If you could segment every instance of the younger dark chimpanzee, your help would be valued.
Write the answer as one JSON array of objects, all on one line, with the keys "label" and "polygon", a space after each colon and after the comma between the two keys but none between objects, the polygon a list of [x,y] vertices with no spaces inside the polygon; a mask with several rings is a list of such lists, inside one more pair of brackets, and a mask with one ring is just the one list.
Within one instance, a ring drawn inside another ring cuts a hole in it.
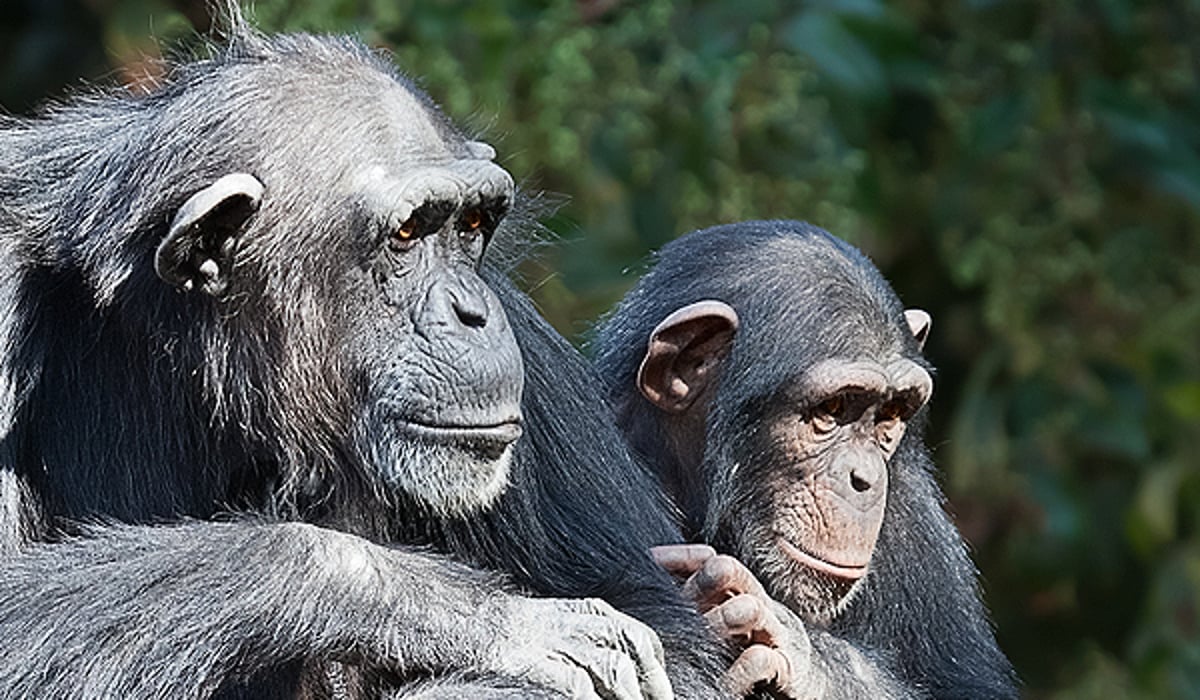
[{"label": "younger dark chimpanzee", "polygon": [[[149,95],[98,94],[49,109],[34,120],[0,117],[0,545],[0,697],[288,697],[306,689],[344,695],[347,676],[367,695],[392,688],[441,697],[670,697],[659,641],[651,629],[601,602],[536,596],[600,596],[653,622],[663,637],[671,678],[680,697],[717,697],[714,645],[695,641],[705,628],[645,551],[674,535],[651,478],[631,461],[615,428],[574,386],[591,380],[511,286],[489,273],[513,320],[479,273],[480,259],[517,193],[489,146],[464,137],[425,96],[378,55],[351,40],[305,36],[260,37],[232,13],[230,41],[209,58],[177,66]],[[456,558],[505,573],[519,589]]]},{"label": "younger dark chimpanzee", "polygon": [[[942,508],[943,500],[921,432],[933,381],[920,351],[931,322],[926,312],[905,309],[876,268],[859,251],[821,230],[798,222],[772,221],[721,226],[690,234],[663,247],[653,268],[597,331],[597,366],[609,382],[621,422],[636,449],[647,455],[680,509],[687,534],[743,561],[753,576],[730,557],[709,557],[710,549],[667,549],[660,556],[673,570],[696,574],[687,586],[718,627],[748,645],[730,675],[736,689],[740,672],[773,668],[786,697],[879,697],[1008,698],[1016,695],[1011,667],[995,642],[963,542]],[[766,593],[800,616],[779,610]]]}]

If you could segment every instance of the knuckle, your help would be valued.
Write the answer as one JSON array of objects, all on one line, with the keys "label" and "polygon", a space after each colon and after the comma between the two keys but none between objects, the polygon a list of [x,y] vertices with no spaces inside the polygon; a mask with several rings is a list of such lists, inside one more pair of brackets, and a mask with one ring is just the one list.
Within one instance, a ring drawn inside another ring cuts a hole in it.
[{"label": "knuckle", "polygon": [[745,670],[757,680],[781,684],[786,683],[790,675],[790,662],[785,655],[774,649],[761,645],[752,645],[744,651],[740,660],[745,659]]},{"label": "knuckle", "polygon": [[632,659],[620,652],[608,651],[597,656],[588,669],[590,687],[593,687],[606,697],[640,698],[637,668]]},{"label": "knuckle", "polygon": [[621,615],[613,607],[603,600],[598,598],[587,598],[582,601],[583,605],[582,607],[584,611],[592,614],[609,617],[617,617]]},{"label": "knuckle", "polygon": [[655,658],[661,655],[661,642],[655,632],[644,624],[634,620],[630,620],[628,625],[622,628],[622,636],[626,643],[626,647],[638,658]]},{"label": "knuckle", "polygon": [[772,665],[775,654],[775,651],[763,645],[751,645],[742,653],[741,657],[748,667],[761,669]]},{"label": "knuckle", "polygon": [[720,580],[730,579],[734,577],[742,567],[742,564],[735,558],[729,555],[721,554],[711,558],[706,562],[705,569],[712,578]]},{"label": "knuckle", "polygon": [[758,599],[748,594],[739,594],[720,607],[723,621],[728,628],[739,630],[748,630],[759,626],[763,618],[763,607]]}]

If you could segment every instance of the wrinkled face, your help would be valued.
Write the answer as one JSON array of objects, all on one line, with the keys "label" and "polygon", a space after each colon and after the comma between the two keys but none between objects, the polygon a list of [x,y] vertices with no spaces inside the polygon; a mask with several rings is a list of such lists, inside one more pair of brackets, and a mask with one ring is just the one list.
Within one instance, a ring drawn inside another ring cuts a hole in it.
[{"label": "wrinkled face", "polygon": [[867,573],[883,519],[888,482],[888,465],[911,418],[931,395],[932,381],[928,372],[910,359],[897,358],[884,362],[869,360],[826,360],[815,365],[771,400],[755,439],[749,441],[749,452],[738,460],[738,468],[746,473],[732,477],[738,510],[722,517],[730,525],[723,535],[735,541],[739,553],[779,599],[813,622],[826,623],[842,609],[855,587]]},{"label": "wrinkled face", "polygon": [[506,486],[513,444],[521,434],[522,361],[515,339],[496,297],[477,274],[482,254],[514,199],[513,178],[495,163],[492,147],[463,138],[421,94],[390,75],[355,63],[354,73],[308,64],[303,90],[280,90],[275,84],[297,79],[292,65],[254,67],[272,86],[235,118],[220,120],[224,141],[260,141],[263,146],[183,201],[154,256],[158,277],[185,292],[211,295],[239,337],[251,337],[268,359],[246,363],[261,404],[230,420],[251,439],[288,430],[282,450],[308,470],[307,453],[339,461],[348,447],[358,455],[375,489],[402,493],[440,515],[458,514],[489,505]]},{"label": "wrinkled face", "polygon": [[360,454],[386,483],[445,516],[488,505],[507,485],[512,446],[521,433],[522,362],[515,340],[499,302],[477,273],[483,251],[514,197],[511,177],[491,160],[491,150],[481,144],[466,144],[470,147],[455,159],[406,158],[397,168],[378,164],[364,167],[355,178],[361,246],[358,265],[349,272],[347,298],[354,315],[347,350],[362,399],[355,437]]}]

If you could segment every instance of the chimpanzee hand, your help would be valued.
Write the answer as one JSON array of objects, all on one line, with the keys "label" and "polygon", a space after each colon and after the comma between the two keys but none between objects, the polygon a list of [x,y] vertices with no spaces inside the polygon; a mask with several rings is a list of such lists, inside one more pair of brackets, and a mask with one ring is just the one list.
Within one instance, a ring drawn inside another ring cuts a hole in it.
[{"label": "chimpanzee hand", "polygon": [[724,682],[728,691],[739,697],[751,694],[759,684],[766,683],[783,698],[808,698],[804,688],[812,653],[810,641],[803,622],[790,610],[768,596],[755,576],[739,561],[731,556],[719,555],[710,546],[691,544],[654,547],[650,552],[657,562],[675,576],[684,579],[683,591],[685,596],[693,600],[718,635],[742,650],[725,675]]},{"label": "chimpanzee hand", "polygon": [[655,632],[642,623],[620,612],[599,599],[538,599],[509,596],[504,599],[504,624],[508,637],[496,646],[496,672],[526,679],[572,698],[601,698],[605,700],[671,700],[673,693],[664,666],[662,646]]}]

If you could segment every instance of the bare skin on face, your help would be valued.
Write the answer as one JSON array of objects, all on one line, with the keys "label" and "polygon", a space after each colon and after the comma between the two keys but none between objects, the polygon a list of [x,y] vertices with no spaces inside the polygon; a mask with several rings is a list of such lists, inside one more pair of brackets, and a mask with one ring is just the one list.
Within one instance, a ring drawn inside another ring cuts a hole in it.
[{"label": "bare skin on face", "polygon": [[[766,440],[759,458],[777,486],[760,505],[766,509],[751,526],[765,535],[749,549],[773,567],[791,570],[793,594],[785,602],[815,613],[835,610],[849,591],[849,586],[867,573],[886,507],[887,464],[904,434],[908,421],[930,398],[933,380],[926,369],[904,356],[885,360],[829,358],[813,364],[789,385],[778,389],[777,407],[764,417]],[[668,415],[668,439],[674,446],[689,446],[676,451],[693,484],[697,481],[712,395],[722,363],[731,351],[739,322],[736,310],[716,300],[703,300],[677,310],[661,321],[652,334],[638,376],[638,387],[643,397]],[[807,585],[815,577],[820,585]]]}]

